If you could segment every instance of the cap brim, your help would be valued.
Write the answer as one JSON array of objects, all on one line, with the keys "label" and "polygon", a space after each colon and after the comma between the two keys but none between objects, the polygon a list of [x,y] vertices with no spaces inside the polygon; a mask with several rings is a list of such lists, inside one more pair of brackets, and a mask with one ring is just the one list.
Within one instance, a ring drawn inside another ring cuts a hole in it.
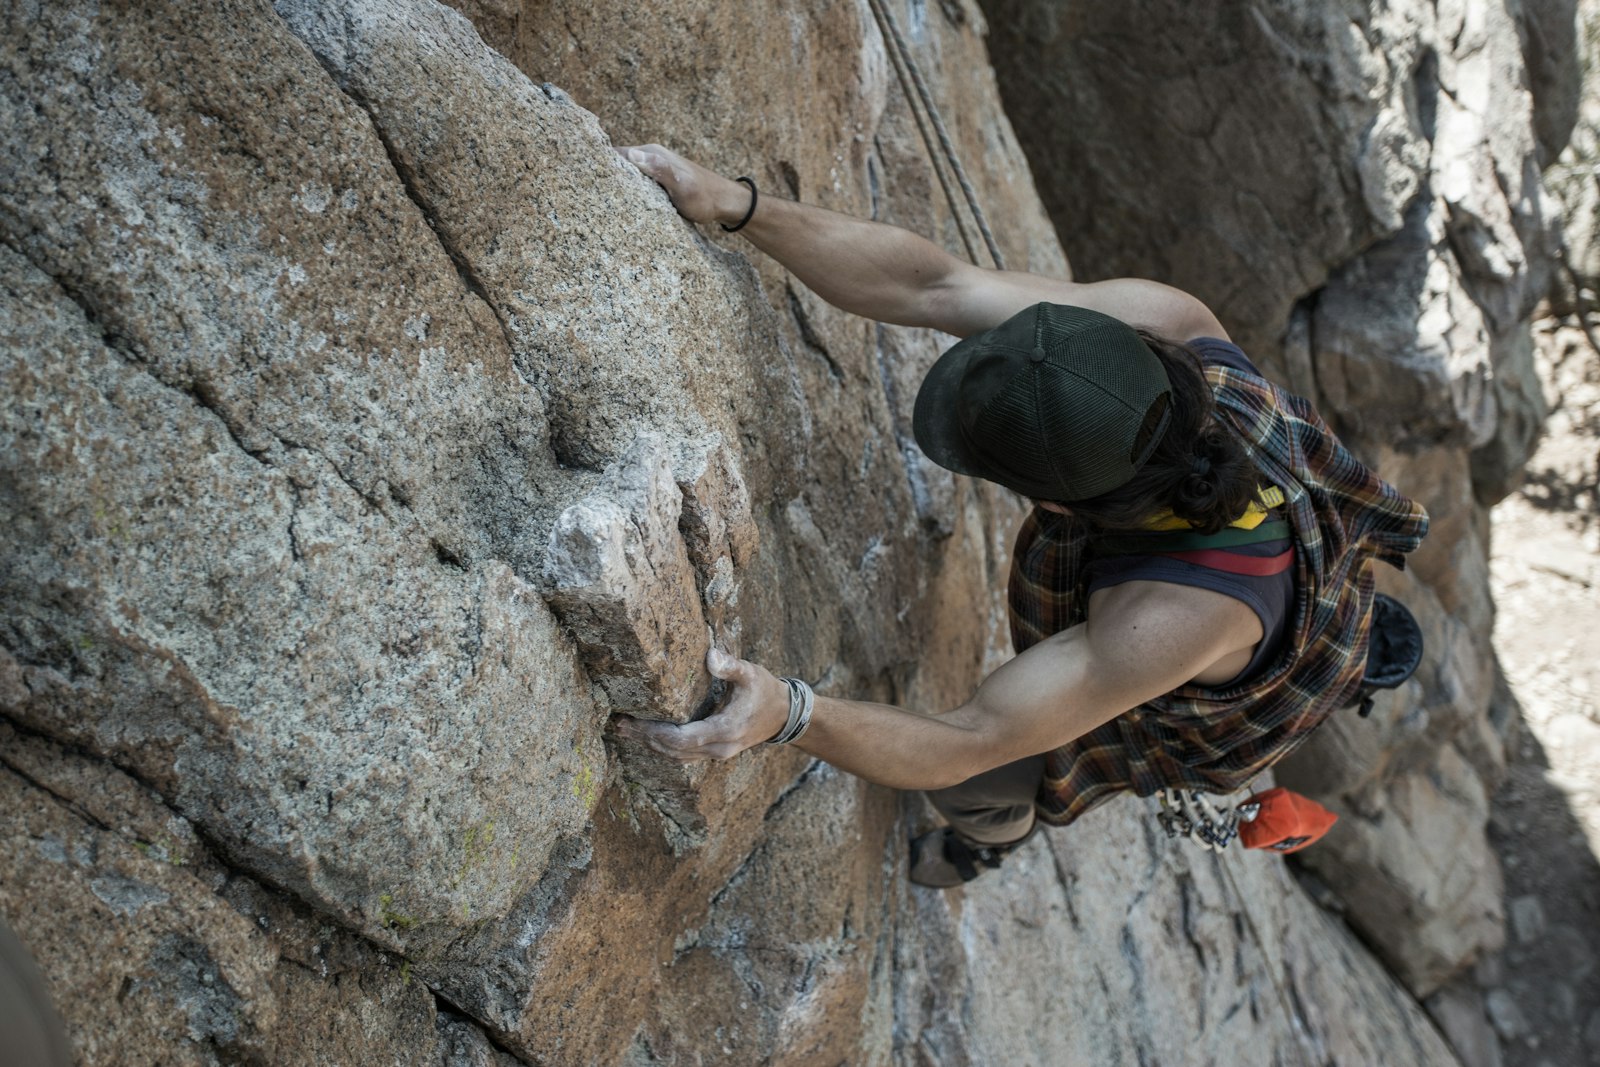
[{"label": "cap brim", "polygon": [[913,435],[920,449],[937,465],[963,475],[984,477],[984,465],[971,453],[961,427],[958,408],[961,384],[973,356],[980,351],[983,332],[962,340],[943,353],[926,374],[915,399],[912,423]]}]

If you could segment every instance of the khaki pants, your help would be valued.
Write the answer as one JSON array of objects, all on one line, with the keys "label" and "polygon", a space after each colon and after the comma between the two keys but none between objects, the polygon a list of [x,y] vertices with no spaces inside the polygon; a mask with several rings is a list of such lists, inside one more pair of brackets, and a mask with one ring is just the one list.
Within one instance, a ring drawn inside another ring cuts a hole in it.
[{"label": "khaki pants", "polygon": [[1045,758],[1042,754],[1006,764],[978,775],[960,784],[925,794],[962,839],[973,845],[1004,845],[1018,841],[1029,833],[1034,823],[1034,799],[1044,774]]}]

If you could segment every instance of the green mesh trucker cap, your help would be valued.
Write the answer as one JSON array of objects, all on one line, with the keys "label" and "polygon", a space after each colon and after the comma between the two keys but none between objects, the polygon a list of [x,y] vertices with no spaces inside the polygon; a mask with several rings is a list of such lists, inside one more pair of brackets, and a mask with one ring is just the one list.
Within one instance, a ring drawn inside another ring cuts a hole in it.
[{"label": "green mesh trucker cap", "polygon": [[[923,381],[914,404],[913,429],[918,444],[933,462],[953,471],[994,481],[1033,499],[1063,502],[1087,500],[1129,482],[1158,444],[1170,419],[1170,382],[1158,358],[1130,326],[1104,314],[1076,307],[1040,302],[992,328],[962,340],[939,358]],[[1160,416],[1148,440],[1138,440],[1148,413],[1160,403]]]}]

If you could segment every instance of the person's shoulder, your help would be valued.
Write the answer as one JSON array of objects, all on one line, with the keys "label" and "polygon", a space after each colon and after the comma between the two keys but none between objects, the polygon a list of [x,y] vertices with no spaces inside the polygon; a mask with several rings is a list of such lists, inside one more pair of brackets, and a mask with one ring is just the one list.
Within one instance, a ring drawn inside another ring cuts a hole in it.
[{"label": "person's shoulder", "polygon": [[1238,346],[1227,340],[1208,336],[1190,338],[1186,343],[1200,356],[1203,366],[1219,365],[1258,377],[1264,377],[1261,371]]},{"label": "person's shoulder", "polygon": [[1174,655],[1192,662],[1203,661],[1200,670],[1224,655],[1253,646],[1261,637],[1260,617],[1242,600],[1207,588],[1156,580],[1133,580],[1099,590],[1091,596],[1088,611],[1090,644],[1102,655],[1136,662],[1151,655]]}]

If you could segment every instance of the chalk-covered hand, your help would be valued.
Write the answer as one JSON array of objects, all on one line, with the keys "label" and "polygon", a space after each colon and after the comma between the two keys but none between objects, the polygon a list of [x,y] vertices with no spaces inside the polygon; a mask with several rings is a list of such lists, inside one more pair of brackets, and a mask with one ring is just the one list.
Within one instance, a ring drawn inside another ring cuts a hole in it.
[{"label": "chalk-covered hand", "polygon": [[662,186],[681,215],[692,222],[701,223],[720,222],[732,224],[742,219],[750,203],[750,191],[745,186],[698,165],[658,144],[615,148],[619,155]]},{"label": "chalk-covered hand", "polygon": [[617,735],[626,739],[642,741],[657,751],[682,762],[728,758],[774,737],[786,724],[788,713],[788,687],[763,667],[712,648],[707,654],[707,665],[713,676],[731,682],[731,693],[722,708],[708,718],[683,725],[618,715],[612,722]]}]

